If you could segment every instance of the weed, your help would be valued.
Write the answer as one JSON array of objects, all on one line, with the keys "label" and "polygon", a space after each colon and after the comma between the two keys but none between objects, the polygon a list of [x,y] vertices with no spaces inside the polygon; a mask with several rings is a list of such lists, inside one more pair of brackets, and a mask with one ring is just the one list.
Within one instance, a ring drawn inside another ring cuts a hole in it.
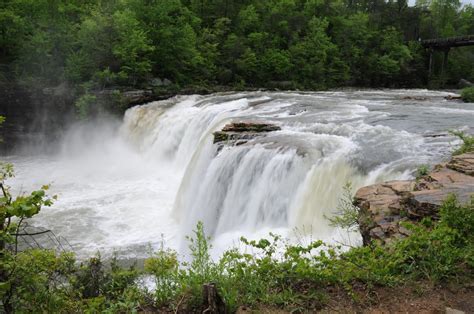
[{"label": "weed", "polygon": [[451,135],[452,134],[456,136],[463,141],[461,145],[458,149],[453,152],[453,155],[458,155],[470,152],[474,152],[474,136],[472,136],[468,135],[461,131],[451,131]]}]

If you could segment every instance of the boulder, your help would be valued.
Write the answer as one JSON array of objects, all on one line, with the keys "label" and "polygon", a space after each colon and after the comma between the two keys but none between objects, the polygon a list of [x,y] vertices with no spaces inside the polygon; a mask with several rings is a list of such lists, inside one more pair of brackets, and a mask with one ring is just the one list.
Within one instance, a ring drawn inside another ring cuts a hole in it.
[{"label": "boulder", "polygon": [[154,87],[164,86],[163,85],[163,81],[159,78],[154,78],[150,80],[149,84]]},{"label": "boulder", "polygon": [[153,98],[153,92],[150,90],[130,90],[132,91],[128,91],[122,92],[122,99],[128,104],[139,104],[148,102],[152,100]]},{"label": "boulder", "polygon": [[459,84],[458,82],[458,87],[461,88],[471,87],[474,86],[474,83],[471,82],[465,79],[460,79]]},{"label": "boulder", "polygon": [[254,122],[233,122],[235,123],[228,124],[221,130],[224,132],[236,132],[240,133],[245,132],[257,133],[266,132],[276,131],[282,129],[280,127],[270,123]]},{"label": "boulder", "polygon": [[474,153],[465,153],[467,154],[457,155],[459,156],[454,156],[448,164],[447,167],[453,170],[472,176],[474,176]]},{"label": "boulder", "polygon": [[150,85],[153,87],[165,87],[170,85],[173,83],[168,79],[162,79],[158,77],[154,78],[149,81],[149,85]]},{"label": "boulder", "polygon": [[[384,244],[393,238],[398,238],[401,233],[401,229],[400,222],[407,220],[402,214],[402,206],[403,202],[406,197],[414,187],[414,182],[410,181],[393,181],[375,185],[362,188],[357,191],[355,198],[355,205],[360,208],[359,217],[358,221],[363,240],[364,245],[368,245],[373,240],[381,241]],[[403,227],[403,235],[407,233]]]},{"label": "boulder", "polygon": [[454,194],[461,203],[468,203],[474,194],[474,178],[473,173],[474,161],[473,154],[463,154],[452,158],[448,163],[435,166],[433,171],[420,179],[407,181],[392,181],[360,188],[356,193],[354,204],[360,208],[358,221],[364,245],[368,245],[371,241],[376,241],[384,245],[389,243],[396,239],[406,237],[410,231],[403,227],[402,221],[418,221],[425,217],[430,217],[438,220],[438,212],[443,202],[449,195]]},{"label": "boulder", "polygon": [[444,99],[449,100],[462,100],[462,97],[461,96],[457,96],[447,95],[449,96],[445,96]]}]

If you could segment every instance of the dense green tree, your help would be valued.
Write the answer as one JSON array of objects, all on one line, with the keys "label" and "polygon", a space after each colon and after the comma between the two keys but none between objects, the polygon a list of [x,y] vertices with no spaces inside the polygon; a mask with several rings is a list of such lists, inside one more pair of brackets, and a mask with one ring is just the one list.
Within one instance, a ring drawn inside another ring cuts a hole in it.
[{"label": "dense green tree", "polygon": [[144,2],[137,0],[129,0],[131,9],[134,11],[146,30],[152,46],[154,47],[151,59],[154,65],[153,71],[160,76],[173,79],[179,82],[187,82],[193,78],[188,76],[195,72],[200,65],[204,63],[200,54],[197,48],[197,38],[194,28],[198,26],[198,20],[189,9],[184,6],[179,0],[170,0],[166,1],[152,0]]},{"label": "dense green tree", "polygon": [[339,52],[336,47],[330,40],[326,33],[328,25],[328,21],[314,17],[309,23],[307,33],[304,38],[290,48],[291,58],[295,66],[298,70],[295,74],[295,79],[307,87],[325,87],[329,80],[328,71],[332,71],[330,58]]},{"label": "dense green tree", "polygon": [[21,79],[32,84],[57,84],[64,80],[64,63],[71,49],[74,42],[78,23],[81,15],[87,6],[87,2],[73,2],[62,0],[40,0],[36,1],[30,0],[17,0],[10,3],[10,9],[15,10],[20,26],[21,33],[17,34],[19,41],[18,53],[15,60],[16,70],[19,74]]}]

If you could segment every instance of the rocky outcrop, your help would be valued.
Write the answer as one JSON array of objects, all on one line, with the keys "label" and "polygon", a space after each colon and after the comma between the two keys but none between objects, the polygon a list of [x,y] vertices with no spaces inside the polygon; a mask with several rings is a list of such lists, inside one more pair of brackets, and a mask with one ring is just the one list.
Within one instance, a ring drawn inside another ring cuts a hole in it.
[{"label": "rocky outcrop", "polygon": [[471,87],[474,86],[474,83],[471,82],[465,79],[460,79],[459,84],[458,82],[458,87],[461,88]]},{"label": "rocky outcrop", "polygon": [[382,244],[388,244],[394,240],[409,235],[410,231],[403,227],[402,221],[418,221],[425,217],[438,218],[438,211],[443,202],[450,194],[454,194],[461,203],[468,203],[474,194],[474,154],[470,153],[453,157],[447,164],[437,165],[431,173],[417,180],[405,181],[392,181],[365,187],[358,190],[355,197],[355,205],[360,208],[359,221],[360,230],[363,238],[364,246],[375,240]]},{"label": "rocky outcrop", "polygon": [[263,122],[256,122],[248,121],[246,122],[235,122],[225,125],[221,131],[214,132],[214,143],[219,145],[219,149],[222,149],[223,145],[235,146],[243,144],[250,140],[260,136],[265,136],[269,132],[281,130],[281,128],[274,124]]},{"label": "rocky outcrop", "polygon": [[122,93],[122,97],[124,100],[128,105],[145,103],[153,100],[153,92],[150,90],[132,90],[130,91],[126,91]]},{"label": "rocky outcrop", "polygon": [[459,96],[447,95],[449,96],[445,96],[444,99],[449,100],[462,100],[462,98],[463,97]]},{"label": "rocky outcrop", "polygon": [[447,167],[453,170],[469,175],[473,176],[474,174],[474,153],[468,153],[457,156],[454,156],[451,161],[447,164]]}]

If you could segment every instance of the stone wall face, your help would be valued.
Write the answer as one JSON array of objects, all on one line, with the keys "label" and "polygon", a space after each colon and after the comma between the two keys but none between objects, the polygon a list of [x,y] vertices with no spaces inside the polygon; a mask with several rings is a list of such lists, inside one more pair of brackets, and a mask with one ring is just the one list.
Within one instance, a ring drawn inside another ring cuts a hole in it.
[{"label": "stone wall face", "polygon": [[42,90],[28,91],[17,84],[13,83],[8,85],[2,84],[1,87],[2,91],[0,94],[0,115],[5,116],[6,120],[0,129],[0,136],[3,140],[0,144],[0,154],[8,154],[17,147],[27,145],[46,146],[46,142],[53,140],[59,136],[61,130],[74,119],[73,96],[67,87],[61,86],[55,89],[46,89]]}]

